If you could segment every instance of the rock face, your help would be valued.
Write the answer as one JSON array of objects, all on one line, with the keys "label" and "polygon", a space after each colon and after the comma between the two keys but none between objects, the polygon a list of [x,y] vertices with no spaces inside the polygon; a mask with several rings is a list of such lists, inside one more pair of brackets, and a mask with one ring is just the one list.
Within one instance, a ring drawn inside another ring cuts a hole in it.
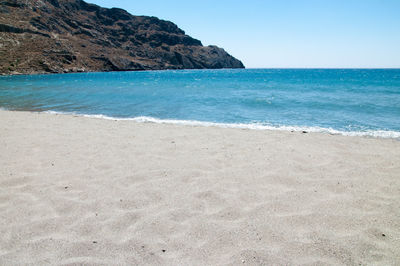
[{"label": "rock face", "polygon": [[243,68],[243,64],[222,49],[215,46],[203,46],[201,42],[187,35],[172,22],[161,20],[155,17],[133,16],[124,10],[116,8],[108,9],[79,0],[0,0],[0,73],[5,74],[59,73],[74,72],[99,71],[149,70],[164,69],[192,69]]}]

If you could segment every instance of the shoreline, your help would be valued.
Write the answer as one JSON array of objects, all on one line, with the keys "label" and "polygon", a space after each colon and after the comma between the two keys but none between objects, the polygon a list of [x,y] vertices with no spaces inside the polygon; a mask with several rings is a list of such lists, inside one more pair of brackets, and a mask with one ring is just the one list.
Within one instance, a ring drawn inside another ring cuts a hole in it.
[{"label": "shoreline", "polygon": [[389,139],[397,141],[400,141],[400,132],[396,131],[380,130],[358,131],[342,131],[331,128],[326,128],[315,126],[288,126],[284,125],[280,126],[275,126],[258,123],[227,123],[211,122],[195,120],[162,119],[144,116],[123,118],[121,117],[113,117],[97,114],[92,115],[90,114],[82,114],[71,112],[41,111],[27,111],[11,110],[0,108],[0,111],[13,112],[20,112],[44,114],[67,116],[80,117],[92,119],[98,119],[116,121],[121,121],[139,123],[175,125],[194,127],[211,127],[245,130],[275,131],[280,132],[300,133],[307,134],[312,133],[334,135],[338,135],[348,137],[358,137],[376,139]]},{"label": "shoreline", "polygon": [[225,70],[229,69],[234,70],[239,70],[250,69],[245,67],[243,68],[181,68],[173,69],[175,68],[157,69],[145,69],[123,70],[119,70],[101,71],[97,70],[89,71],[83,70],[85,71],[81,71],[59,72],[36,72],[26,73],[16,72],[7,74],[5,73],[0,73],[0,76],[25,76],[23,75],[29,76],[34,75],[32,76],[41,75],[47,75],[68,74],[78,74],[99,73],[106,73],[127,72],[143,72],[164,71],[186,71],[195,70],[193,71],[200,70]]},{"label": "shoreline", "polygon": [[368,264],[395,265],[399,263],[400,221],[398,211],[400,207],[400,143],[396,140],[284,131],[255,130],[118,121],[41,113],[0,110],[0,205],[0,264],[173,264],[177,265],[298,264]]},{"label": "shoreline", "polygon": [[189,70],[187,69],[142,69],[139,69],[135,70],[129,70],[117,71],[118,70],[111,71],[95,71],[97,70],[91,71],[85,71],[65,72],[38,72],[24,73],[16,72],[8,74],[4,73],[0,73],[0,76],[19,76],[44,75],[48,75],[67,74],[78,74],[97,73],[101,73],[120,72],[135,72],[154,71],[160,71],[179,70]]}]

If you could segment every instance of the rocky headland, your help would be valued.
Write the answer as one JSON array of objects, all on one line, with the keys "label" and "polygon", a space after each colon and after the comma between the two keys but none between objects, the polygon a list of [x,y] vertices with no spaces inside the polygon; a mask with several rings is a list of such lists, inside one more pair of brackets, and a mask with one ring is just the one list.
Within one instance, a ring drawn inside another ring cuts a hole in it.
[{"label": "rocky headland", "polygon": [[143,16],[135,16],[122,9],[116,8],[107,9],[81,0],[2,0],[0,6],[0,74],[64,73],[76,72],[109,71],[157,70],[166,69],[207,69],[230,68],[244,68],[242,62],[233,57],[221,48],[214,46],[203,46],[200,41],[189,36],[174,23],[153,17]]}]

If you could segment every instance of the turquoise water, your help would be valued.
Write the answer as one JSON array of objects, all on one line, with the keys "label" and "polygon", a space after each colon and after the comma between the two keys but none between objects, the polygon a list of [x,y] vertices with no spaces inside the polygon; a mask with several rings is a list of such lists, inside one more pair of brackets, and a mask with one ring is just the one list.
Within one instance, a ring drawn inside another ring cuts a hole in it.
[{"label": "turquoise water", "polygon": [[229,126],[246,128],[321,131],[349,135],[365,135],[396,138],[400,138],[400,70],[396,69],[381,70],[333,69],[246,69],[244,70],[195,70],[64,74],[56,75],[40,75],[6,76],[0,77],[0,107],[7,110],[44,111],[79,114],[107,118],[120,118],[142,121]]}]

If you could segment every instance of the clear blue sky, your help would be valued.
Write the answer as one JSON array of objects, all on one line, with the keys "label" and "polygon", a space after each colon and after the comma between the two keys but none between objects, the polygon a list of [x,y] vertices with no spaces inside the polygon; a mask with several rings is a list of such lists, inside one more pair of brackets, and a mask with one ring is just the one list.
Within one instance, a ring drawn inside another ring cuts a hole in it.
[{"label": "clear blue sky", "polygon": [[128,0],[86,0],[104,7],[117,7],[125,9],[135,15],[150,15],[174,22],[189,35],[202,41],[204,45],[214,44],[222,47],[234,56],[242,60],[246,67],[252,68],[265,67],[271,68],[278,67],[321,67],[325,68],[338,67],[362,67],[369,68],[389,67],[400,68],[400,0],[200,0],[196,1],[172,0],[148,0],[144,1]]}]

